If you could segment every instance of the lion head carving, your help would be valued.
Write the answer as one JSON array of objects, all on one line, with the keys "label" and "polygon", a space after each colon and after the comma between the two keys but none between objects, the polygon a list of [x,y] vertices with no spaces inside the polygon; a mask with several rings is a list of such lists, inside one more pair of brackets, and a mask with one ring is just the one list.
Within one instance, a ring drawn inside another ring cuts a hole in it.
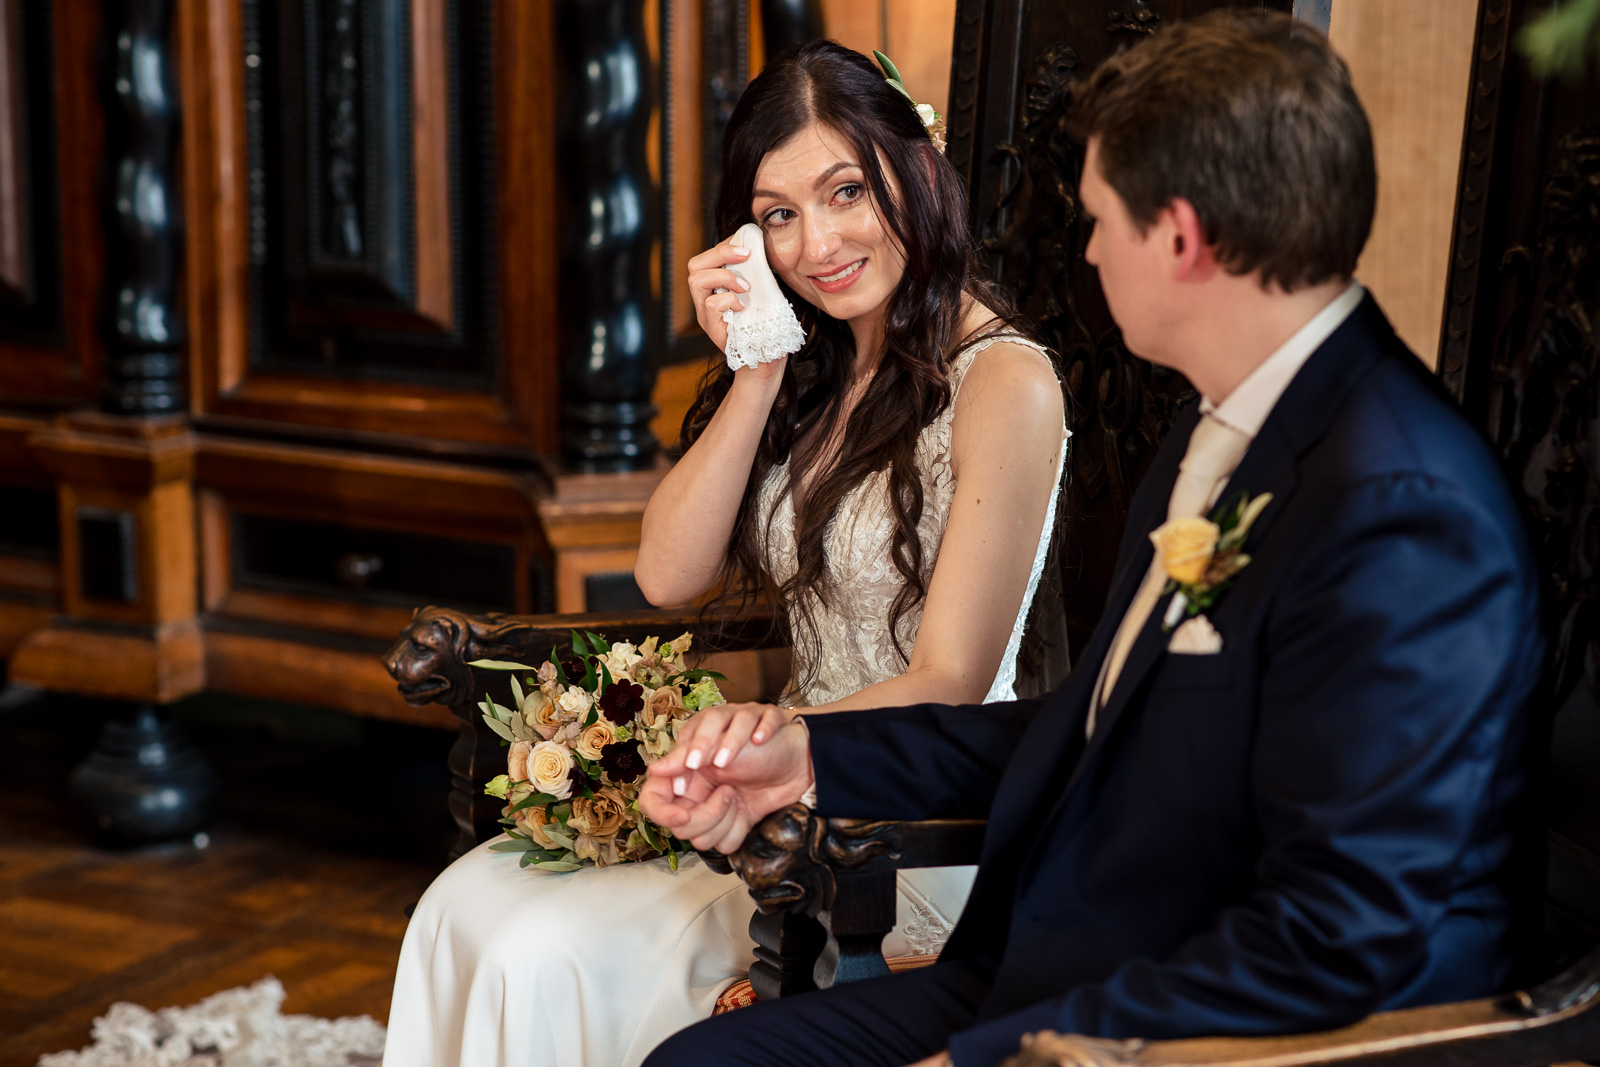
[{"label": "lion head carving", "polygon": [[461,613],[450,609],[430,606],[417,610],[408,626],[384,658],[385,667],[397,683],[401,695],[410,705],[421,706],[431,702],[453,707],[470,699],[472,686],[471,671],[467,664],[467,650],[471,629],[469,619]]}]

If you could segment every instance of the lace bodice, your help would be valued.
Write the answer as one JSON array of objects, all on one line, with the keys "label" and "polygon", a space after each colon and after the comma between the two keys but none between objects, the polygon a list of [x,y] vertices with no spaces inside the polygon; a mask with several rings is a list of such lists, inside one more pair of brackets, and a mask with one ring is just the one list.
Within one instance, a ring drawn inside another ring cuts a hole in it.
[{"label": "lace bodice", "polygon": [[[902,673],[905,667],[890,629],[891,606],[905,584],[889,555],[894,522],[889,500],[887,470],[870,475],[843,500],[825,535],[827,602],[811,605],[817,628],[818,661],[809,672],[796,668],[796,678],[811,678],[808,688],[792,697],[802,704],[812,706],[830,702]],[[920,434],[914,454],[925,498],[918,530],[922,548],[924,582],[930,579],[948,520],[956,486],[950,455],[952,417],[961,383],[977,355],[1001,340],[1039,348],[1021,337],[1004,334],[978,340],[954,357],[949,373],[952,400]],[[772,468],[759,491],[757,515],[762,516],[769,571],[780,584],[793,576],[798,566],[788,461]],[[1025,593],[1000,668],[984,702],[1013,699],[1019,647],[1028,611],[1044,566],[1057,503],[1052,495]],[[898,627],[899,646],[909,657],[920,625],[922,609],[920,602],[902,614]],[[1067,433],[1063,427],[1062,461],[1065,455]]]}]

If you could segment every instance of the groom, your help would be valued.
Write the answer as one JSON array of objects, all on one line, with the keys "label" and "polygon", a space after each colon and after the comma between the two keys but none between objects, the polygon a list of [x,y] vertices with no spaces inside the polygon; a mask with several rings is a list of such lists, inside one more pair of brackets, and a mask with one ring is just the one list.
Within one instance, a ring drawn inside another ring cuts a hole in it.
[{"label": "groom", "polygon": [[1131,351],[1186,374],[1202,397],[1179,418],[1133,500],[1105,615],[1066,686],[1042,700],[973,707],[930,706],[809,716],[728,758],[716,759],[728,713],[702,713],[652,773],[640,807],[699,846],[733,850],[756,819],[806,795],[821,816],[988,819],[981,864],[969,904],[936,966],[760,1005],[693,1026],[662,1045],[648,1065],[997,1063],[1042,1028],[1119,1039],[1325,1030],[1382,1010],[1488,995],[1505,979],[1508,905],[1502,886],[1521,774],[1526,704],[1541,662],[1535,574],[1517,512],[1493,457],[1351,276],[1369,229],[1376,190],[1370,132],[1344,66],[1317,32],[1284,16],[1231,10],[1183,23],[1109,61],[1092,76],[1079,103],[1088,150],[1080,197],[1095,226],[1087,251]]}]

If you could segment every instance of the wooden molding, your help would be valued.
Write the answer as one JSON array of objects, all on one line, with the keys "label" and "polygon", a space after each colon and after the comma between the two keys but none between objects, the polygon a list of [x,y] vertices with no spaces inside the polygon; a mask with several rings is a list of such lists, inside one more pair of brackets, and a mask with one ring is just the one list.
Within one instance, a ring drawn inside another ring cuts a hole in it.
[{"label": "wooden molding", "polygon": [[411,0],[412,35],[411,42],[413,127],[412,131],[416,261],[416,311],[448,331],[454,326],[453,257],[450,209],[450,132],[448,126],[449,75],[446,49],[448,0]]},{"label": "wooden molding", "polygon": [[200,630],[193,619],[148,629],[81,624],[59,619],[23,637],[10,658],[8,673],[10,680],[64,692],[120,700],[166,704],[201,691],[206,685]]}]

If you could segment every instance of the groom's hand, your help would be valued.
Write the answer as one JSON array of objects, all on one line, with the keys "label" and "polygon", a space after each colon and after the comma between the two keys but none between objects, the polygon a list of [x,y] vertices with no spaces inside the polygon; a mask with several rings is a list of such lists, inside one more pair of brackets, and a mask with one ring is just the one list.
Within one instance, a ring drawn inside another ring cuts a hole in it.
[{"label": "groom's hand", "polygon": [[[807,731],[801,724],[783,724],[767,705],[727,705],[701,711],[686,723],[671,753],[652,764],[637,803],[649,818],[700,848],[730,853],[738,849],[752,826],[772,811],[798,801],[813,782]],[[744,744],[741,739],[752,736],[751,721],[764,736],[760,743]]]}]

